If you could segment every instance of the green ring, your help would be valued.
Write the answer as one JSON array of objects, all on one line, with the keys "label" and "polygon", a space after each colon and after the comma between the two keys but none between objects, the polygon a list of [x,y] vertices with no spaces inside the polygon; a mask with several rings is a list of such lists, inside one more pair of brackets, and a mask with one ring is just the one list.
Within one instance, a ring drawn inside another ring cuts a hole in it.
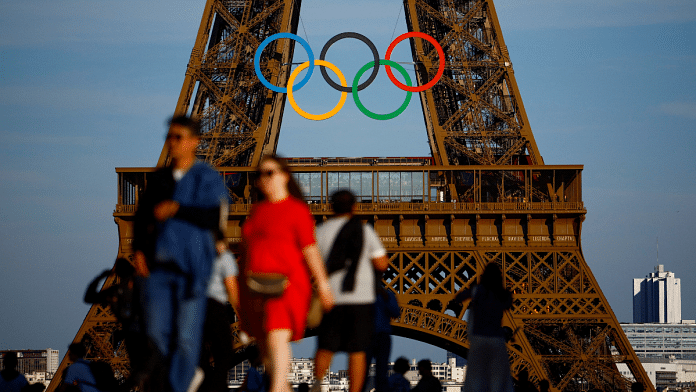
[{"label": "green ring", "polygon": [[[374,66],[374,61],[370,61],[357,72],[352,85],[352,94],[355,104],[361,112],[372,119],[381,120],[387,120],[395,118],[403,112],[409,105],[412,94],[411,92],[407,92],[406,98],[403,104],[396,111],[386,114],[380,114],[374,113],[365,108],[360,101],[358,94],[358,85],[360,78],[366,71]],[[380,59],[379,61],[380,65],[387,65],[395,68],[405,77],[408,87],[412,86],[410,77],[404,68],[396,62],[389,60]]]}]

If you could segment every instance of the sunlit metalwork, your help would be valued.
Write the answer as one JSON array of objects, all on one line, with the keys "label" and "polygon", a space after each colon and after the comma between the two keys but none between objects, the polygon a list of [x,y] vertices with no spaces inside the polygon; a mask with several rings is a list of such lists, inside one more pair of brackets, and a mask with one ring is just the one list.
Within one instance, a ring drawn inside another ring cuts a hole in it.
[{"label": "sunlit metalwork", "polygon": [[[358,195],[358,214],[376,230],[389,252],[389,266],[382,283],[396,293],[403,312],[394,323],[396,335],[417,339],[465,355],[468,348],[465,306],[451,302],[457,291],[473,285],[487,263],[498,263],[504,272],[506,286],[514,292],[514,306],[503,322],[513,336],[508,346],[513,375],[526,368],[533,382],[548,378],[554,391],[582,391],[597,387],[605,391],[628,391],[630,382],[617,371],[616,363],[626,363],[634,378],[654,390],[583,257],[580,245],[581,230],[586,211],[582,201],[581,180],[582,166],[544,166],[525,113],[492,0],[404,0],[408,30],[433,36],[444,50],[445,72],[439,83],[420,94],[432,157],[412,158],[289,158],[317,221],[330,217],[328,197],[337,188],[349,188]],[[227,184],[232,202],[227,237],[234,242],[240,240],[241,226],[255,198],[253,168],[264,154],[275,152],[281,123],[285,96],[266,89],[254,75],[253,55],[260,42],[278,32],[296,32],[300,5],[299,0],[272,1],[246,0],[242,1],[208,0],[175,113],[201,117],[204,134],[198,156],[218,167]],[[122,343],[114,338],[118,325],[108,310],[93,305],[74,340],[88,342],[88,358],[109,359],[121,377],[128,375],[127,356]],[[114,216],[119,229],[119,257],[132,258],[132,219],[152,168],[118,169],[118,200]],[[288,82],[293,46],[289,40],[277,40],[263,52],[261,68],[267,80],[278,86]],[[419,86],[433,77],[441,60],[432,46],[420,39],[410,41]],[[68,361],[64,360],[49,390],[56,388]],[[230,326],[238,351],[237,324]],[[167,149],[161,153],[159,165],[167,164]]]}]

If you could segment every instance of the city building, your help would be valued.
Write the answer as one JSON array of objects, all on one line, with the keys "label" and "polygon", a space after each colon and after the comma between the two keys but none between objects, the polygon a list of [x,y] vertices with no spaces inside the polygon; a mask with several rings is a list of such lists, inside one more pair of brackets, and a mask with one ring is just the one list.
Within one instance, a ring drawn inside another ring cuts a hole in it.
[{"label": "city building", "polygon": [[[684,390],[688,389],[693,390],[696,388],[696,360],[682,360],[671,358],[641,358],[641,363],[647,374],[650,380],[658,392],[668,388],[671,390]],[[626,364],[621,363],[617,364],[619,372],[625,377],[633,381],[633,378]]]},{"label": "city building", "polygon": [[[59,351],[50,348],[45,350],[0,350],[0,356],[4,356],[8,352],[13,351],[17,353],[18,359],[18,366],[17,370],[24,375],[33,375],[36,373],[44,373],[43,376],[36,375],[36,377],[42,377],[50,381],[57,370],[60,362]],[[4,369],[2,364],[0,361],[0,370]]]},{"label": "city building", "polygon": [[307,383],[311,385],[314,381],[314,370],[315,368],[314,359],[308,358],[292,358],[290,363],[289,382],[293,384]]},{"label": "city building", "polygon": [[659,265],[655,267],[655,272],[649,274],[646,278],[638,279],[633,279],[633,323],[679,323],[681,320],[681,292],[680,279],[676,278],[673,272],[664,271],[664,265]]},{"label": "city building", "polygon": [[228,373],[228,384],[231,386],[240,386],[243,382],[250,367],[250,362],[247,360],[242,361],[244,362],[239,363],[230,369]]},{"label": "city building", "polygon": [[46,349],[47,367],[47,373],[51,375],[57,372],[61,359],[59,355],[59,350],[55,350],[48,348]]},{"label": "city building", "polygon": [[447,363],[450,363],[450,359],[454,358],[455,360],[455,365],[459,367],[463,367],[466,366],[466,359],[463,357],[457,354],[448,351],[447,354]]},{"label": "city building", "polygon": [[684,320],[680,323],[670,324],[651,323],[639,324],[620,324],[636,354],[640,358],[668,358],[696,360],[696,321],[692,320]]},{"label": "city building", "polygon": [[[447,363],[432,363],[432,372],[442,383],[444,392],[460,392],[463,384],[467,366],[458,366],[456,357],[449,357]],[[299,384],[304,383],[312,385],[314,381],[314,359],[308,358],[291,358],[288,382],[296,389]],[[348,391],[348,370],[340,370],[336,372],[329,371],[322,381],[321,392],[343,392]],[[231,369],[229,373],[229,386],[234,389],[241,385],[249,368],[249,361],[244,361]],[[413,388],[421,378],[417,369],[417,359],[411,359],[410,368],[405,375]],[[368,390],[373,387],[374,364],[370,368],[370,373],[366,383]],[[393,361],[389,366],[389,375],[393,374]]]}]

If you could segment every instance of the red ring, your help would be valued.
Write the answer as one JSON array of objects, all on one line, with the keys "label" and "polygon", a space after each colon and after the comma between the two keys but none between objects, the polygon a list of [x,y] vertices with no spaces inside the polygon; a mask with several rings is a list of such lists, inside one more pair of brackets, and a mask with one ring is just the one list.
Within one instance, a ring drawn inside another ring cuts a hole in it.
[{"label": "red ring", "polygon": [[434,78],[427,84],[420,86],[412,86],[414,87],[407,86],[398,81],[393,74],[390,66],[385,65],[388,76],[393,83],[402,90],[412,92],[421,92],[434,86],[441,77],[444,71],[445,65],[445,56],[442,48],[434,38],[422,32],[407,32],[397,37],[390,45],[387,50],[385,58],[386,60],[390,60],[391,53],[397,44],[404,39],[412,36],[424,39],[430,42],[436,49],[439,55],[440,63],[438,70]]}]

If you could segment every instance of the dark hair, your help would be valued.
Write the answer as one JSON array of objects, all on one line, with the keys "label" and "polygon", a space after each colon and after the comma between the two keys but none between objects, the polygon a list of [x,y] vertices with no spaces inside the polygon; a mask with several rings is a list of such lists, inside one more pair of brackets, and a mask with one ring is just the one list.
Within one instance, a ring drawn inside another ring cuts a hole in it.
[{"label": "dark hair", "polygon": [[9,351],[4,354],[3,359],[3,364],[4,368],[10,370],[10,369],[14,370],[17,367],[18,363],[18,357],[17,352],[13,351]]},{"label": "dark hair", "polygon": [[418,362],[418,369],[424,373],[430,373],[432,372],[432,368],[431,361],[428,359],[423,359]]},{"label": "dark hair", "polygon": [[168,126],[176,125],[187,128],[190,132],[191,136],[200,137],[201,133],[201,125],[199,120],[189,117],[185,115],[178,115],[172,117],[168,122]]},{"label": "dark hair", "polygon": [[393,369],[394,371],[400,374],[403,374],[407,372],[410,368],[410,366],[408,360],[404,357],[400,357],[394,362]]},{"label": "dark hair", "polygon": [[[271,154],[263,157],[259,163],[259,167],[264,161],[271,161],[276,163],[279,167],[282,172],[288,174],[289,179],[287,186],[289,194],[293,197],[301,201],[304,201],[304,197],[300,188],[298,184],[293,176],[290,168],[286,161],[277,155]],[[265,195],[261,192],[259,192],[258,199],[260,201],[265,199]]]},{"label": "dark hair", "polygon": [[71,343],[68,348],[69,352],[76,356],[75,357],[79,358],[83,358],[86,354],[86,347],[81,343]]},{"label": "dark hair", "polygon": [[123,279],[132,277],[135,273],[135,269],[127,259],[123,258],[118,258],[115,263],[114,267],[114,271],[116,275]]},{"label": "dark hair", "polygon": [[337,214],[342,214],[351,213],[355,202],[355,197],[350,191],[346,190],[339,190],[332,194],[331,199],[333,211]]},{"label": "dark hair", "polygon": [[485,266],[483,273],[481,275],[479,283],[485,287],[497,297],[500,299],[502,299],[509,295],[508,291],[504,286],[503,281],[503,277],[502,272],[499,266],[496,263],[492,262]]},{"label": "dark hair", "polygon": [[502,272],[497,264],[493,263],[488,263],[485,267],[483,272],[480,278],[480,284],[486,287],[492,291],[498,291],[502,288],[503,282]]},{"label": "dark hair", "polygon": [[21,390],[24,392],[43,392],[46,388],[44,384],[39,382],[35,382],[26,386]]}]

